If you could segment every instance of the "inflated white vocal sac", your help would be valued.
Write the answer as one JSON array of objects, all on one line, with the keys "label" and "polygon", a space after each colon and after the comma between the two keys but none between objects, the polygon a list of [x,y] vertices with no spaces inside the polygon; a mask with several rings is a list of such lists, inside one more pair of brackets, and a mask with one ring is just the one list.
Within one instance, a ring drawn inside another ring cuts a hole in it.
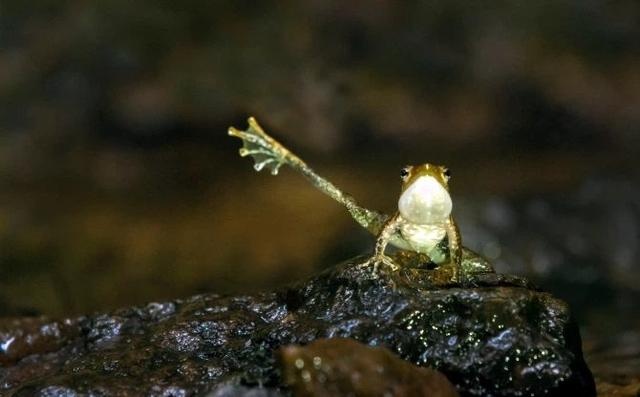
[{"label": "inflated white vocal sac", "polygon": [[445,222],[450,216],[452,209],[452,201],[448,191],[444,186],[434,178],[430,176],[421,176],[410,185],[401,195],[398,204],[398,208],[402,217],[412,223],[425,225]]}]

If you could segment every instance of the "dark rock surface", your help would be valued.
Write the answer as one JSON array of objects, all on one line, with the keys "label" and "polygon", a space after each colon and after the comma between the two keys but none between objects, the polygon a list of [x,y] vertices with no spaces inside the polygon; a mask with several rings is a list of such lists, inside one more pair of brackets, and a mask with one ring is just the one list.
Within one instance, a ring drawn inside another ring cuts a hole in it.
[{"label": "dark rock surface", "polygon": [[358,259],[335,267],[310,280],[280,291],[247,296],[200,295],[184,300],[124,309],[110,313],[59,321],[40,319],[5,321],[0,326],[0,394],[14,396],[73,396],[77,395],[114,396],[144,395],[161,396],[220,395],[276,395],[289,392],[282,388],[280,372],[274,358],[274,350],[288,344],[307,344],[319,338],[349,337],[374,346],[383,346],[414,364],[439,368],[458,388],[462,395],[486,396],[537,395],[563,396],[568,395],[594,396],[595,390],[592,376],[582,357],[579,332],[565,303],[530,286],[525,280],[494,274],[483,275],[468,285],[433,285],[426,270],[408,269],[374,278],[369,269],[357,266]]},{"label": "dark rock surface", "polygon": [[442,373],[430,368],[417,367],[399,358],[387,349],[380,347],[370,347],[347,338],[319,339],[306,346],[289,345],[278,350],[277,355],[282,373],[283,383],[292,389],[295,396],[331,397],[350,396],[368,397],[381,396],[408,397],[455,397],[459,396],[455,388]]}]

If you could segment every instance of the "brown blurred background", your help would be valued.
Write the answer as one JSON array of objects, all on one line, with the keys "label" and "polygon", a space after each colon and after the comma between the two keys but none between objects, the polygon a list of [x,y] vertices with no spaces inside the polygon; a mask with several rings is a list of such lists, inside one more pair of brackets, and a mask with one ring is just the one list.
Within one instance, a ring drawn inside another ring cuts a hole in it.
[{"label": "brown blurred background", "polygon": [[640,150],[640,3],[634,0],[608,1],[586,0],[489,2],[485,4],[463,1],[279,1],[254,3],[249,1],[14,1],[0,3],[0,315],[74,314],[190,295],[201,292],[248,292],[285,284],[372,248],[373,239],[359,229],[342,208],[312,188],[304,179],[285,168],[279,177],[254,173],[250,161],[236,156],[240,142],[225,135],[229,124],[244,128],[247,115],[255,115],[269,131],[326,176],[368,206],[390,212],[397,203],[400,166],[428,161],[450,165],[453,175],[454,212],[461,223],[465,244],[490,257],[501,271],[529,276],[571,303],[589,341],[606,334],[637,346],[640,290],[640,190],[638,170]]}]

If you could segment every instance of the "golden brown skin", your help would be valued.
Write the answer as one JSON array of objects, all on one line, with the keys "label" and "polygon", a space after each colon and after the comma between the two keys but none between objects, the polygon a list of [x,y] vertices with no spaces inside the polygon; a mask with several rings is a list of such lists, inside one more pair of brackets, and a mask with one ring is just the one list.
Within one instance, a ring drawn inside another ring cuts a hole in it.
[{"label": "golden brown skin", "polygon": [[450,179],[450,173],[448,167],[426,163],[425,164],[414,166],[407,166],[401,170],[402,188],[403,192],[421,176],[430,176],[434,178],[448,189],[448,183]]}]

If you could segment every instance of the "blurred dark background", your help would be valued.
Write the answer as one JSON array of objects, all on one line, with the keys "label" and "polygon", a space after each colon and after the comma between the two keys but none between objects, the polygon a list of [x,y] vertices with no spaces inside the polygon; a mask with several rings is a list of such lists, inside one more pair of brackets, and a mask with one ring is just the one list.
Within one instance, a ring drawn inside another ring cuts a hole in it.
[{"label": "blurred dark background", "polygon": [[588,339],[611,334],[638,343],[640,280],[640,184],[640,3],[633,0],[496,1],[484,4],[465,1],[229,1],[3,1],[0,5],[0,315],[75,314],[211,291],[226,293],[268,288],[308,276],[318,270],[371,248],[373,240],[357,227],[342,208],[312,188],[303,178],[286,169],[277,177],[253,172],[250,161],[236,156],[240,142],[225,135],[229,125],[245,128],[247,115],[255,115],[267,129],[336,184],[356,196],[364,205],[393,212],[399,192],[398,170],[405,164],[431,162],[447,164],[453,171],[454,212],[462,225],[464,243],[494,260],[501,271],[526,275],[571,303]]}]

